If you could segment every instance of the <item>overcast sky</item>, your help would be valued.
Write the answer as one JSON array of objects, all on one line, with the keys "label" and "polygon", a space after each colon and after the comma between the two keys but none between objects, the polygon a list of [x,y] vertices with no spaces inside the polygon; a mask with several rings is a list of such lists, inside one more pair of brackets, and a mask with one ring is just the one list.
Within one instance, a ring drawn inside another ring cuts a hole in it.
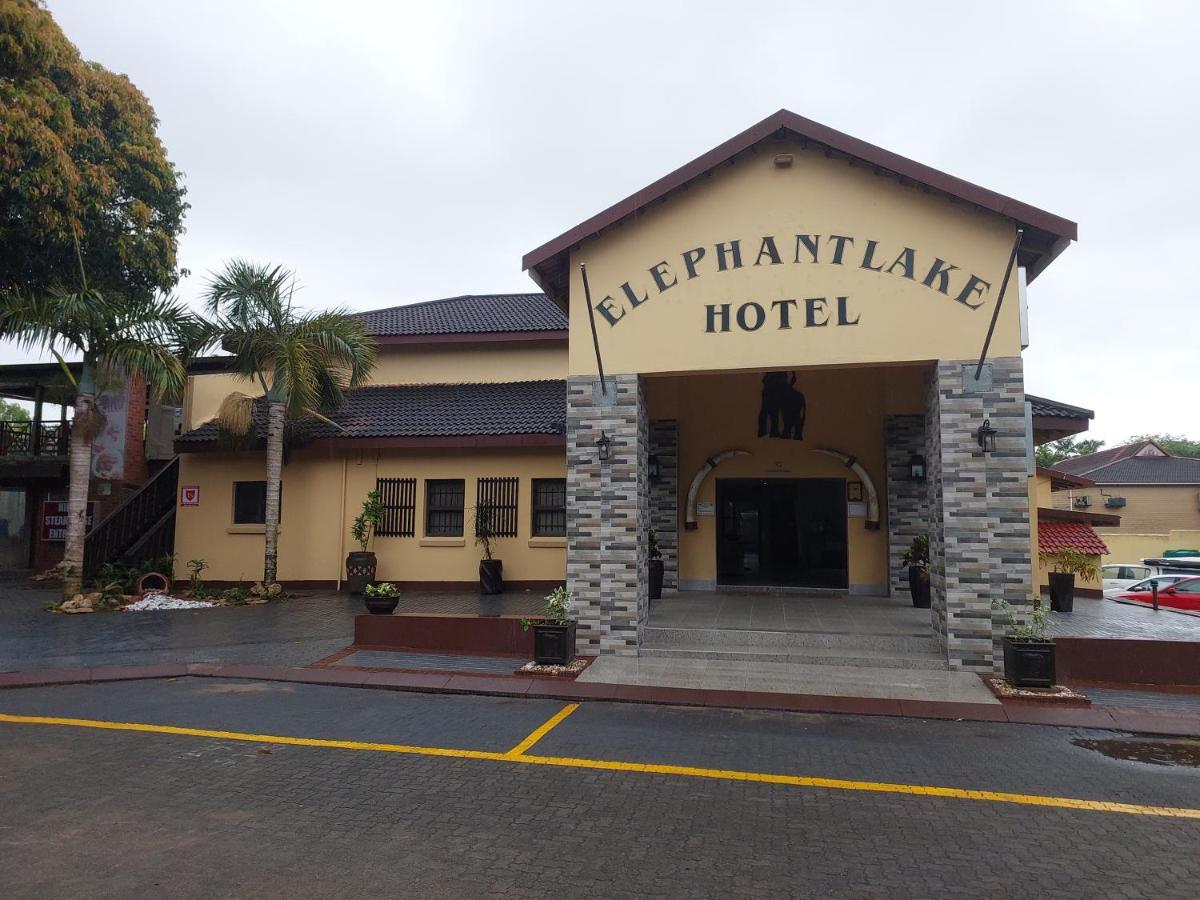
[{"label": "overcast sky", "polygon": [[[295,267],[308,305],[367,309],[462,294],[536,289],[520,268],[521,255],[782,107],[1079,223],[1081,238],[1030,287],[1032,346],[1026,354],[1027,390],[1097,410],[1091,436],[1114,441],[1145,430],[1200,434],[1200,310],[1195,265],[1200,245],[1200,177],[1196,172],[1200,95],[1194,38],[1200,30],[1200,5],[1180,3],[1027,3],[631,2],[305,2],[301,0],[49,0],[50,11],[86,57],[129,76],[154,104],[169,156],[185,174],[190,208],[181,242],[182,298],[198,299],[207,273],[235,254]],[[3,346],[0,360],[17,362],[24,354]]]}]

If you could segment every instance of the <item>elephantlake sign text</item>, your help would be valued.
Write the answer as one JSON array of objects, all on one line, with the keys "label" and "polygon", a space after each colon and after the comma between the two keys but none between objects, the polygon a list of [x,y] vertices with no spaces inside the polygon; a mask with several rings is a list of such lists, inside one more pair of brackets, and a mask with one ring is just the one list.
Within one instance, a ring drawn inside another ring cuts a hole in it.
[{"label": "elephantlake sign text", "polygon": [[[766,235],[750,240],[736,239],[685,249],[674,259],[664,259],[646,269],[646,274],[626,281],[595,304],[595,311],[613,328],[644,304],[684,283],[708,274],[768,266],[835,266],[852,267],[917,283],[973,310],[983,306],[992,283],[938,256],[921,253],[913,247],[885,246],[882,242],[849,235],[800,233],[781,237]],[[767,299],[749,298],[740,303],[710,303],[703,306],[705,332],[722,333],[738,330],[752,332],[765,328],[781,329],[856,326],[861,320],[848,296],[797,297]]]}]

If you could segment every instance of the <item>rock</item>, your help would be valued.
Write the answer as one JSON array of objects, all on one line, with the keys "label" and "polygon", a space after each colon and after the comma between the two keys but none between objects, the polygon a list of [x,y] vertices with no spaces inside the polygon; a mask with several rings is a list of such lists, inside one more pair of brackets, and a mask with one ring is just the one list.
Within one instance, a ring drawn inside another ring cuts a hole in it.
[{"label": "rock", "polygon": [[85,601],[90,605],[94,605],[99,602],[102,601],[104,596],[102,592],[91,592],[84,595],[76,595],[78,596],[82,596]]},{"label": "rock", "polygon": [[275,582],[268,586],[268,592],[271,596],[282,594],[283,589],[281,583]]},{"label": "rock", "polygon": [[268,592],[262,582],[256,582],[249,590],[250,594],[256,597],[261,596]]},{"label": "rock", "polygon": [[60,612],[68,614],[75,614],[92,613],[95,611],[91,602],[87,600],[85,596],[78,593],[75,597],[62,603],[59,608]]},{"label": "rock", "polygon": [[255,597],[245,601],[246,605],[264,605],[270,602],[266,597]]}]

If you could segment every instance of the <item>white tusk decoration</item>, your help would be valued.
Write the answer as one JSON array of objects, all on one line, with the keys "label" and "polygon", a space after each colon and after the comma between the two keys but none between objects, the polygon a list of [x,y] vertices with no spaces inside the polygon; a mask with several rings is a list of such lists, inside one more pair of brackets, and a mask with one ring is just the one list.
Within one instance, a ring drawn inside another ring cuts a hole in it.
[{"label": "white tusk decoration", "polygon": [[693,530],[698,527],[695,512],[697,495],[702,484],[709,473],[724,460],[737,456],[750,455],[749,451],[738,449],[731,449],[713,455],[707,458],[704,465],[697,472],[692,481],[688,492],[685,521],[685,530]]},{"label": "white tusk decoration", "polygon": [[842,452],[834,450],[812,448],[810,452],[820,453],[837,459],[854,471],[864,485],[867,498],[868,508],[865,524],[866,530],[878,530],[880,526],[878,496],[872,480],[864,468],[858,463],[856,458]]}]

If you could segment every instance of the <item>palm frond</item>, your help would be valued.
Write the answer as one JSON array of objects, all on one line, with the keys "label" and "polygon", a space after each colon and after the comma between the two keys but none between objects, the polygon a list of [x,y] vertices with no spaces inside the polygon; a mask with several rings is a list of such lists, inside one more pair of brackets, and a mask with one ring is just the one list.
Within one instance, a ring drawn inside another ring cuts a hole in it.
[{"label": "palm frond", "polygon": [[118,379],[128,376],[137,376],[144,380],[154,397],[180,398],[183,394],[187,376],[184,366],[171,346],[131,337],[108,344],[97,363],[97,370]]},{"label": "palm frond", "polygon": [[237,435],[245,435],[250,432],[254,424],[255,398],[249,396],[239,392],[233,392],[222,400],[215,417],[218,427],[224,431]]}]

